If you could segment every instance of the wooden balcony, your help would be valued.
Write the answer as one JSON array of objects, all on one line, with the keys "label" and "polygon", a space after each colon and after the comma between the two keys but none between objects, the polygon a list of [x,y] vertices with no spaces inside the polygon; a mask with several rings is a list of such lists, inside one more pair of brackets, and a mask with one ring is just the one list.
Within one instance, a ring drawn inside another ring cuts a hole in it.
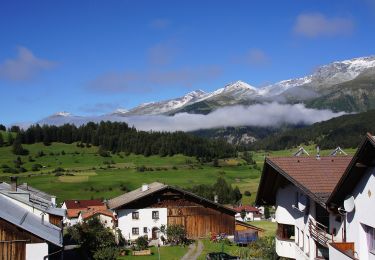
[{"label": "wooden balcony", "polygon": [[[357,252],[355,252],[355,247],[354,242],[333,242],[329,244],[335,249],[341,253],[346,257],[350,259],[357,259],[356,256],[357,256]],[[344,259],[345,258],[341,256],[340,258]]]},{"label": "wooden balcony", "polygon": [[318,222],[314,221],[310,219],[309,222],[309,230],[311,237],[312,238],[317,242],[322,245],[326,247],[328,247],[328,243],[334,242],[333,241],[333,235],[328,233],[328,228],[322,224]]}]

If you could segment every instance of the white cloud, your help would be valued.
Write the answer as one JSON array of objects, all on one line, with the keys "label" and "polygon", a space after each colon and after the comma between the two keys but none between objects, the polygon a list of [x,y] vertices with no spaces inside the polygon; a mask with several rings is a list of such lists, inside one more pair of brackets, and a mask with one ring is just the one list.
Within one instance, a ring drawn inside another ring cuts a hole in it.
[{"label": "white cloud", "polygon": [[36,57],[30,50],[24,47],[18,47],[18,54],[16,58],[12,59],[5,60],[0,66],[0,79],[4,79],[14,81],[24,81],[32,79],[38,74],[43,71],[55,67],[56,63],[54,62]]},{"label": "white cloud", "polygon": [[350,35],[354,28],[354,24],[352,20],[348,18],[338,17],[328,17],[320,13],[307,13],[301,14],[297,17],[296,23],[294,27],[294,31],[296,34],[311,38],[315,38],[321,36],[329,36],[346,35]]},{"label": "white cloud", "polygon": [[345,114],[344,112],[335,113],[330,110],[319,110],[306,108],[303,104],[297,104],[293,105],[274,103],[269,103],[265,104],[257,104],[246,107],[242,106],[234,106],[221,108],[207,115],[182,113],[177,114],[173,116],[141,116],[125,118],[122,119],[140,130],[169,131],[192,131],[194,130],[234,126],[259,126],[264,127],[281,125],[285,123],[290,124],[311,124],[317,122],[322,121]]}]

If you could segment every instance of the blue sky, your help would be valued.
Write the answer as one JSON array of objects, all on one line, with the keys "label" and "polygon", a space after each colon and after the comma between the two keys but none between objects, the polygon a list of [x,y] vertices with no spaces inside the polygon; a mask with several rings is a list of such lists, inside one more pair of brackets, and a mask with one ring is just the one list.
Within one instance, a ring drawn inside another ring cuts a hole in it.
[{"label": "blue sky", "polygon": [[58,111],[67,111],[80,115],[89,115],[106,113],[119,107],[130,108],[140,103],[176,97],[196,89],[211,91],[237,80],[242,80],[254,86],[259,86],[285,79],[302,76],[311,72],[318,66],[333,61],[375,54],[375,0],[253,1],[193,1],[141,1],[1,1],[0,6],[0,90],[2,94],[0,105],[0,123],[33,122]]}]

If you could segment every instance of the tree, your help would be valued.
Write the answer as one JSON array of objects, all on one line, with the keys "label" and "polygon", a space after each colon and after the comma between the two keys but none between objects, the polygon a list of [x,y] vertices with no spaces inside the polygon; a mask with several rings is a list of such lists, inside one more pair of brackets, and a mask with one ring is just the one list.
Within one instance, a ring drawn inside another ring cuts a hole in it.
[{"label": "tree", "polygon": [[17,136],[13,143],[12,152],[16,155],[27,155],[28,153],[29,152],[25,149],[23,147],[21,143],[21,140],[19,136],[17,134]]},{"label": "tree", "polygon": [[0,133],[0,147],[4,145],[4,139],[3,138],[2,133]]},{"label": "tree", "polygon": [[15,125],[13,125],[12,127],[11,125],[10,131],[12,132],[19,133],[20,131],[20,127]]},{"label": "tree", "polygon": [[13,136],[11,132],[8,132],[7,141],[7,142],[9,146],[13,144],[14,140]]},{"label": "tree", "polygon": [[80,223],[68,228],[68,235],[77,243],[81,245],[81,250],[89,255],[90,258],[98,259],[102,259],[115,260],[118,255],[118,249],[116,248],[116,244],[115,235],[109,229],[105,228],[99,219],[95,217],[90,219],[86,222]]},{"label": "tree", "polygon": [[264,211],[264,213],[265,219],[269,219],[270,217],[270,210],[268,206],[265,206]]},{"label": "tree", "polygon": [[6,131],[6,127],[2,124],[0,124],[0,131]]},{"label": "tree", "polygon": [[245,220],[246,215],[246,211],[243,209],[240,213],[241,218],[244,220]]}]

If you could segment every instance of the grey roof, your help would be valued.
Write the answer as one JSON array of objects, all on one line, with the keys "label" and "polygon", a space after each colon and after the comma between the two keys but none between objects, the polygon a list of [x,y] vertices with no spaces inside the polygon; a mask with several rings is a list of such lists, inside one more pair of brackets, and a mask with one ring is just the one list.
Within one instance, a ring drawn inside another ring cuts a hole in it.
[{"label": "grey roof", "polygon": [[238,213],[234,209],[230,208],[218,203],[216,203],[208,199],[199,196],[193,193],[180,189],[181,188],[174,187],[156,182],[154,182],[148,185],[149,189],[145,191],[142,191],[142,187],[132,191],[119,196],[108,201],[108,207],[111,209],[115,209],[125,205],[129,203],[162,190],[167,189],[172,189],[180,192],[189,196],[197,198],[202,201],[204,201],[216,207],[224,209],[234,214]]},{"label": "grey roof", "polygon": [[58,246],[62,247],[62,238],[61,229],[51,224],[47,221],[42,222],[40,218],[23,208],[17,205],[10,200],[4,197],[0,196],[0,218],[1,218],[17,226],[22,229],[27,231],[42,239]]},{"label": "grey roof", "polygon": [[135,200],[143,197],[150,194],[168,187],[167,185],[161,183],[155,182],[148,185],[148,190],[144,191],[142,191],[142,187],[139,188],[119,196],[108,201],[108,206],[110,209],[114,209],[126,204],[127,204]]},{"label": "grey roof", "polygon": [[51,194],[46,193],[28,185],[27,183],[22,183],[24,184],[20,184],[16,187],[22,190],[26,191],[34,195],[39,198],[42,198],[48,201],[52,201],[50,200],[55,196],[49,195]]},{"label": "grey roof", "polygon": [[[65,217],[65,209],[57,208],[52,204],[51,199],[52,196],[38,190],[29,186],[22,185],[18,185],[16,191],[12,191],[11,185],[3,181],[0,185],[0,193],[11,198],[21,202],[25,204],[45,212],[55,215],[61,216]],[[50,199],[48,201],[48,195]]]}]

